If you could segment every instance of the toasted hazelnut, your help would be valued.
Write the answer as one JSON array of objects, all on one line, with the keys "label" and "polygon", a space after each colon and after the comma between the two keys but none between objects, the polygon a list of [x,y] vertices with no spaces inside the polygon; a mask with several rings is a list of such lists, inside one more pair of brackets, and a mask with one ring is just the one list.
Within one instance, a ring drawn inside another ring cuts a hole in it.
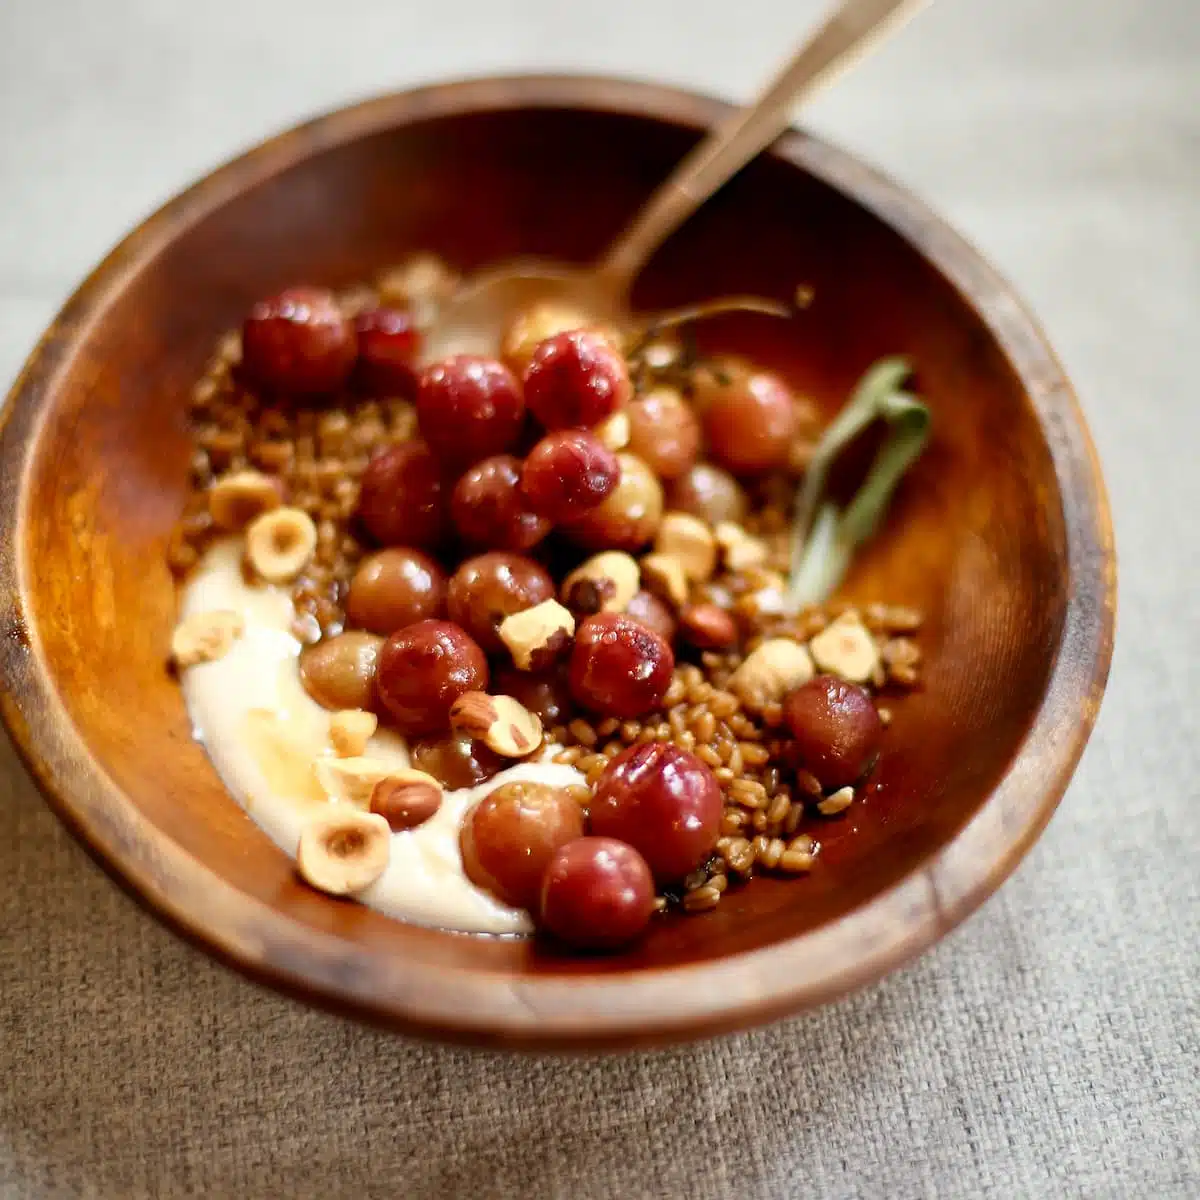
[{"label": "toasted hazelnut", "polygon": [[348,709],[335,712],[330,719],[329,737],[335,753],[341,759],[361,756],[378,726],[378,717],[373,713],[358,709]]},{"label": "toasted hazelnut", "polygon": [[753,712],[759,713],[768,705],[781,702],[786,695],[812,678],[814,671],[812,660],[807,649],[796,641],[786,638],[773,638],[765,641],[742,662],[730,678],[728,686],[742,701],[745,707]]},{"label": "toasted hazelnut", "polygon": [[376,784],[395,772],[385,761],[369,756],[360,756],[340,758],[322,757],[315,760],[315,772],[319,782],[331,800],[365,810],[369,807],[371,794]]},{"label": "toasted hazelnut", "polygon": [[240,530],[256,517],[279,506],[282,501],[281,487],[275,479],[255,470],[244,470],[221,476],[212,483],[208,492],[209,513],[216,525],[227,530]]},{"label": "toasted hazelnut", "polygon": [[317,529],[306,511],[292,507],[280,507],[259,515],[248,527],[246,533],[246,556],[252,569],[263,579],[272,583],[285,583],[295,578],[310,560],[317,544]]},{"label": "toasted hazelnut", "polygon": [[575,631],[575,620],[569,610],[555,600],[551,599],[524,610],[510,615],[501,622],[498,632],[500,638],[508,648],[517,667],[522,670],[543,671],[565,653],[569,647]]},{"label": "toasted hazelnut", "polygon": [[390,828],[383,817],[346,808],[321,811],[309,820],[302,830],[297,849],[297,866],[302,877],[313,887],[332,895],[347,895],[362,891],[379,878],[387,867],[390,855]]},{"label": "toasted hazelnut", "polygon": [[441,783],[434,777],[417,769],[399,770],[377,783],[372,791],[369,806],[371,812],[384,817],[393,833],[417,828],[436,814],[442,802],[443,790]]},{"label": "toasted hazelnut", "polygon": [[641,576],[648,589],[678,608],[686,604],[688,597],[688,579],[682,564],[674,556],[662,553],[652,553],[643,557],[640,564]]},{"label": "toasted hazelnut", "polygon": [[743,571],[766,563],[769,557],[769,548],[764,541],[747,533],[741,526],[733,522],[719,522],[715,529],[715,540],[720,547],[725,565],[730,571]]},{"label": "toasted hazelnut", "polygon": [[875,641],[855,611],[849,611],[836,619],[810,641],[809,648],[813,659],[820,670],[836,675],[848,681],[861,684],[872,679],[880,665],[880,653]]},{"label": "toasted hazelnut", "polygon": [[594,428],[593,432],[600,442],[609,450],[615,452],[625,449],[629,443],[631,435],[631,423],[627,412],[622,409],[614,413],[602,423]]},{"label": "toasted hazelnut", "polygon": [[680,625],[684,638],[695,647],[704,650],[724,650],[736,643],[738,635],[736,623],[729,612],[715,604],[703,603],[686,606],[680,614]]},{"label": "toasted hazelnut", "polygon": [[192,614],[181,621],[172,634],[171,651],[172,663],[178,670],[221,659],[245,630],[243,615],[233,610],[213,610]]},{"label": "toasted hazelnut", "polygon": [[820,813],[827,816],[831,816],[841,812],[848,808],[855,798],[854,787],[846,786],[839,789],[826,798],[818,802],[817,808]]},{"label": "toasted hazelnut", "polygon": [[706,582],[714,573],[717,561],[717,544],[713,533],[705,522],[692,514],[674,511],[664,514],[655,541],[655,551],[675,558],[681,565],[688,579],[697,582]]},{"label": "toasted hazelnut", "polygon": [[543,730],[541,719],[510,696],[490,696],[483,692],[466,692],[456,700],[449,713],[451,726],[458,732],[482,741],[494,752],[505,757],[522,758],[532,754],[542,744]]},{"label": "toasted hazelnut", "polygon": [[593,556],[567,575],[563,583],[561,592],[563,603],[574,612],[581,615],[591,615],[598,612],[624,612],[629,603],[640,588],[640,572],[636,559],[623,551],[606,551]]}]

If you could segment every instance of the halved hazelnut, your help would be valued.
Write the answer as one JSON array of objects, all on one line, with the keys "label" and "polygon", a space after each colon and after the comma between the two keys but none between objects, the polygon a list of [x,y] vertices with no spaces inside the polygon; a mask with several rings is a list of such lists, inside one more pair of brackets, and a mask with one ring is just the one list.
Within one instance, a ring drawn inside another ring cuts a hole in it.
[{"label": "halved hazelnut", "polygon": [[820,633],[811,639],[809,647],[813,660],[821,670],[838,676],[848,681],[861,684],[871,680],[880,666],[880,653],[875,641],[854,610],[845,613],[831,623]]},{"label": "halved hazelnut", "polygon": [[263,579],[272,583],[286,583],[295,578],[310,560],[317,544],[317,529],[306,511],[292,507],[280,507],[262,514],[251,523],[246,532],[246,557],[253,570]]},{"label": "halved hazelnut", "polygon": [[543,727],[540,718],[510,696],[491,696],[482,692],[467,692],[456,700],[449,713],[451,726],[458,732],[484,742],[494,752],[505,757],[520,758],[526,757],[538,749],[543,740]]},{"label": "halved hazelnut", "polygon": [[242,470],[221,476],[212,483],[208,492],[209,513],[216,525],[227,530],[239,530],[261,514],[279,507],[282,501],[281,486],[276,480],[258,471]]},{"label": "halved hazelnut", "polygon": [[171,646],[171,661],[178,670],[221,659],[244,632],[244,619],[241,613],[231,610],[214,610],[192,614],[181,621],[173,632]]},{"label": "halved hazelnut", "polygon": [[335,753],[339,758],[360,757],[378,726],[378,717],[373,713],[358,709],[349,709],[336,712],[330,718],[329,737]]},{"label": "halved hazelnut", "polygon": [[640,564],[641,576],[648,589],[677,608],[686,604],[689,592],[687,575],[683,566],[674,556],[662,553],[652,553],[643,557]]},{"label": "halved hazelnut", "polygon": [[705,582],[714,574],[717,561],[717,544],[713,532],[705,522],[690,513],[673,511],[665,514],[661,521],[655,542],[655,551],[676,558],[690,581]]},{"label": "halved hazelnut", "polygon": [[383,817],[346,808],[339,808],[321,812],[311,818],[302,830],[297,849],[297,866],[302,877],[312,886],[331,895],[348,895],[362,891],[382,876],[390,857],[390,828]]},{"label": "halved hazelnut", "polygon": [[598,612],[623,613],[640,587],[640,573],[638,565],[631,555],[621,551],[605,551],[590,558],[566,576],[561,591],[563,603],[575,613],[581,615],[591,615]]},{"label": "halved hazelnut", "polygon": [[396,771],[376,784],[371,794],[369,806],[371,812],[384,817],[393,832],[402,832],[419,827],[436,814],[442,802],[443,790],[441,783],[435,778],[422,771],[408,769]]},{"label": "halved hazelnut", "polygon": [[509,650],[517,667],[522,670],[542,671],[548,667],[568,650],[575,631],[575,620],[569,610],[555,600],[551,599],[506,617],[500,624],[498,634]]},{"label": "halved hazelnut", "polygon": [[369,807],[371,795],[376,784],[395,772],[385,761],[374,757],[360,755],[342,758],[321,757],[315,760],[315,772],[318,780],[331,800],[365,810]]},{"label": "halved hazelnut", "polygon": [[721,549],[724,563],[730,571],[743,571],[763,564],[769,559],[769,548],[764,541],[747,533],[741,526],[733,522],[719,522],[714,530],[715,540]]},{"label": "halved hazelnut", "polygon": [[814,673],[813,661],[808,651],[802,644],[787,638],[773,638],[765,641],[738,666],[729,681],[728,688],[740,698],[747,709],[759,714],[768,705],[781,703],[786,695],[811,679]]},{"label": "halved hazelnut", "polygon": [[629,416],[625,410],[621,409],[614,413],[603,422],[595,427],[592,431],[601,443],[609,450],[615,452],[625,449],[629,445],[631,434],[631,424]]}]

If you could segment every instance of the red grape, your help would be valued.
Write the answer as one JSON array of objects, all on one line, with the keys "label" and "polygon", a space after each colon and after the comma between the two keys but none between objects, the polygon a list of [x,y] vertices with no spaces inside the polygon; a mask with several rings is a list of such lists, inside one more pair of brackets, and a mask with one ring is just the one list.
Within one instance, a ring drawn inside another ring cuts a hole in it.
[{"label": "red grape", "polygon": [[399,730],[409,736],[434,733],[448,729],[449,711],[455,700],[467,691],[486,691],[488,676],[487,658],[476,642],[458,625],[446,621],[424,620],[396,631],[385,642],[379,653],[376,671],[376,690],[382,704]]},{"label": "red grape", "polygon": [[770,372],[755,372],[734,380],[729,387],[720,389],[707,406],[704,416],[705,430],[713,457],[737,474],[758,474],[786,465],[792,442],[798,431],[799,422],[793,394],[782,379]]},{"label": "red grape", "polygon": [[346,613],[350,624],[384,635],[417,621],[439,616],[445,604],[447,580],[444,572],[434,560],[417,550],[397,547],[380,551],[364,559],[353,576],[346,599]]},{"label": "red grape", "polygon": [[607,716],[630,719],[641,715],[658,705],[669,686],[674,668],[674,656],[668,642],[641,622],[620,614],[601,612],[587,618],[578,628],[569,666],[569,677],[572,694],[583,707]]},{"label": "red grape", "polygon": [[450,617],[468,631],[488,653],[502,654],[506,648],[497,631],[504,619],[513,613],[523,611],[555,596],[555,585],[549,573],[536,561],[516,554],[494,552],[476,556],[463,562],[451,578],[448,589],[448,608]]},{"label": "red grape", "polygon": [[520,486],[522,477],[520,460],[508,455],[497,455],[478,462],[466,471],[455,486],[451,502],[451,511],[455,526],[466,541],[477,547],[525,552],[539,542],[551,531],[550,521],[534,512]]},{"label": "red grape", "polygon": [[583,812],[576,800],[561,789],[531,782],[515,782],[502,785],[483,798],[464,822],[459,839],[465,873],[471,881],[513,907],[536,909],[546,864],[559,847],[582,836],[584,829]]},{"label": "red grape", "polygon": [[597,506],[616,488],[621,473],[617,457],[594,436],[582,429],[551,432],[535,445],[526,458],[522,472],[521,487],[532,509],[552,521],[559,522],[578,517]]},{"label": "red grape", "polygon": [[449,523],[449,491],[439,463],[421,441],[410,441],[387,447],[376,454],[367,465],[361,480],[358,515],[367,532],[381,545],[407,545],[428,548],[436,545],[447,535]]},{"label": "red grape", "polygon": [[652,874],[643,856],[629,844],[606,837],[583,837],[559,847],[546,867],[541,890],[540,925],[569,945],[587,949],[612,949],[631,941],[645,930],[654,911],[655,892]]},{"label": "red grape", "polygon": [[390,308],[377,308],[360,313],[354,321],[358,342],[358,360],[354,374],[355,382],[361,390],[376,396],[397,396],[410,398],[415,395],[417,383],[416,359],[420,344],[420,333],[408,312]]},{"label": "red grape", "polygon": [[882,736],[883,726],[870,695],[863,687],[829,675],[819,675],[789,694],[783,705],[784,716],[802,765],[818,779],[824,789],[829,790],[853,784],[863,775],[878,749]]},{"label": "red grape", "polygon": [[701,448],[702,434],[700,422],[694,411],[676,388],[658,387],[634,400],[629,406],[630,434],[629,451],[638,456],[663,480],[673,480],[684,474],[695,462]]},{"label": "red grape", "polygon": [[318,287],[296,286],[254,305],[242,327],[242,369],[253,382],[272,392],[307,396],[335,392],[345,383],[356,361],[356,339],[352,323],[342,315],[331,292]]},{"label": "red grape", "polygon": [[516,441],[523,426],[525,407],[518,382],[508,367],[496,360],[474,355],[457,355],[433,364],[424,370],[419,378],[416,407],[421,434],[439,458],[454,467],[463,468],[482,459],[507,452]]},{"label": "red grape", "polygon": [[719,836],[723,805],[721,790],[711,770],[701,760],[669,743],[653,742],[631,746],[612,759],[600,777],[589,809],[591,832],[627,842],[643,855],[659,883],[677,882],[711,856]]},{"label": "red grape", "polygon": [[531,411],[547,430],[595,426],[626,403],[633,392],[625,360],[616,348],[603,334],[588,330],[575,330],[552,336],[538,345],[525,372],[525,399]]}]

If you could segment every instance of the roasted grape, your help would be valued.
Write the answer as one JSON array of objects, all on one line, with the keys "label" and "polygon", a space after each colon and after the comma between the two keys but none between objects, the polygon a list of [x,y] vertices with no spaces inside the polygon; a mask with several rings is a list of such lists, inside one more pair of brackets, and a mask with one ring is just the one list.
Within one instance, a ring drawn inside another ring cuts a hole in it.
[{"label": "roasted grape", "polygon": [[534,511],[521,487],[521,465],[519,460],[509,455],[499,455],[478,462],[466,471],[455,486],[451,502],[451,512],[454,523],[464,540],[476,547],[521,552],[532,548],[550,532],[552,522]]},{"label": "roasted grape", "polygon": [[487,658],[476,642],[459,626],[448,621],[424,620],[396,631],[385,642],[379,653],[376,675],[376,691],[384,709],[401,732],[409,736],[428,734],[448,729],[448,713],[455,700],[466,691],[486,691],[488,676]]},{"label": "roasted grape", "polygon": [[476,556],[465,561],[451,578],[448,589],[448,609],[450,617],[464,628],[489,653],[503,653],[505,647],[497,632],[503,618],[555,597],[555,587],[551,576],[541,565],[528,558],[515,554],[494,552]]},{"label": "roasted grape", "polygon": [[579,517],[596,507],[617,487],[621,469],[617,457],[594,436],[582,429],[556,431],[548,434],[527,454],[522,471],[521,487],[531,509],[556,523]]},{"label": "roasted grape", "polygon": [[350,709],[372,709],[375,701],[375,677],[382,638],[369,633],[354,631],[325,638],[300,652],[299,671],[301,682],[308,694],[325,708],[335,711]]},{"label": "roasted grape", "polygon": [[358,359],[354,372],[354,383],[359,390],[375,396],[413,398],[417,384],[416,361],[420,345],[420,335],[410,315],[405,311],[389,308],[377,308],[362,312],[355,318],[354,325],[357,336]]},{"label": "roasted grape", "polygon": [[484,458],[505,453],[514,445],[522,429],[525,406],[518,381],[504,364],[496,360],[474,355],[457,355],[432,364],[422,372],[418,382],[417,413],[421,434],[438,458],[459,470]]},{"label": "roasted grape", "polygon": [[364,529],[381,545],[406,545],[429,549],[442,541],[449,529],[449,488],[440,464],[421,441],[410,441],[387,447],[376,454],[367,465],[361,481],[358,515]]},{"label": "roasted grape", "polygon": [[356,337],[352,323],[342,315],[331,292],[321,288],[297,285],[255,305],[244,323],[242,334],[242,370],[251,381],[271,392],[301,396],[329,394],[343,387],[356,361]]},{"label": "roasted grape", "polygon": [[711,770],[697,757],[667,742],[655,742],[633,745],[615,757],[600,777],[589,810],[591,832],[627,842],[643,855],[658,883],[677,882],[711,856],[719,835],[723,804],[721,790]]},{"label": "roasted grape", "polygon": [[674,656],[668,642],[641,622],[624,615],[600,612],[586,619],[578,628],[569,666],[569,678],[572,694],[583,707],[606,716],[629,719],[642,715],[660,702],[670,683],[674,667]]},{"label": "roasted grape", "polygon": [[655,892],[652,874],[643,856],[629,844],[608,837],[583,837],[559,847],[548,862],[542,883],[539,924],[570,946],[585,949],[612,949],[630,942],[646,929],[655,908]]},{"label": "roasted grape", "polygon": [[791,733],[800,763],[817,778],[826,791],[856,783],[870,765],[882,738],[883,725],[869,693],[862,687],[830,675],[819,675],[789,694],[784,703],[784,719]]},{"label": "roasted grape", "polygon": [[674,480],[684,474],[695,462],[701,448],[702,434],[700,421],[691,406],[676,388],[658,387],[632,401],[628,408],[630,427],[629,451],[640,458],[663,480]]},{"label": "roasted grape", "polygon": [[563,529],[573,541],[586,548],[594,550],[615,549],[632,551],[639,550],[652,540],[658,528],[663,513],[663,491],[658,479],[642,460],[631,454],[622,453],[617,455],[620,473],[617,485],[601,503],[576,520],[564,524]]},{"label": "roasted grape", "polygon": [[558,847],[581,837],[584,831],[583,813],[577,801],[564,790],[537,783],[515,782],[502,785],[483,798],[463,824],[460,841],[464,870],[469,880],[511,906],[536,910],[545,868]]},{"label": "roasted grape", "polygon": [[538,345],[524,374],[525,400],[530,410],[547,430],[596,426],[627,402],[633,392],[625,360],[610,340],[601,333],[589,330],[576,330],[554,335]]},{"label": "roasted grape", "polygon": [[347,618],[353,624],[374,633],[387,635],[404,626],[441,615],[445,605],[447,579],[441,567],[430,557],[415,549],[398,547],[383,550],[367,557],[361,562],[350,583],[346,601]]}]

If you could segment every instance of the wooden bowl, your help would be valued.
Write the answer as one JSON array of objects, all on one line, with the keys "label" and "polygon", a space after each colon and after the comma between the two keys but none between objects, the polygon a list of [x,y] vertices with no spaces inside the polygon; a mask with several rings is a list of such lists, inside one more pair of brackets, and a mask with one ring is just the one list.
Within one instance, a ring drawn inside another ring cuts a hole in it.
[{"label": "wooden bowl", "polygon": [[515,78],[435,87],[360,104],[277,137],[210,175],[141,224],[86,280],[42,339],[12,392],[0,441],[0,646],[5,723],[51,804],[110,870],[171,925],[251,975],[314,1001],[421,1034],[512,1046],[631,1046],[729,1030],[817,1004],[873,980],[942,937],[998,886],[1037,837],[1059,800],[1096,716],[1110,659],[1116,573],[1109,516],[1096,457],[1071,389],[1032,318],[978,255],[911,196],[842,152],[798,132],[783,137],[662,249],[638,290],[647,306],[742,290],[788,298],[798,283],[812,283],[817,301],[800,320],[729,323],[718,338],[774,363],[831,410],[878,355],[909,353],[934,413],[936,438],[897,498],[888,530],[861,559],[845,592],[917,605],[927,612],[925,688],[897,705],[875,798],[829,828],[819,869],[803,881],[756,880],[704,916],[662,920],[642,945],[614,958],[559,957],[533,942],[472,937],[416,928],[310,890],[225,791],[191,732],[179,689],[163,668],[177,600],[163,551],[187,484],[186,397],[214,341],[258,296],[300,279],[342,286],[421,248],[468,268],[524,252],[582,261],[598,251],[724,106],[666,88],[587,78]]}]

